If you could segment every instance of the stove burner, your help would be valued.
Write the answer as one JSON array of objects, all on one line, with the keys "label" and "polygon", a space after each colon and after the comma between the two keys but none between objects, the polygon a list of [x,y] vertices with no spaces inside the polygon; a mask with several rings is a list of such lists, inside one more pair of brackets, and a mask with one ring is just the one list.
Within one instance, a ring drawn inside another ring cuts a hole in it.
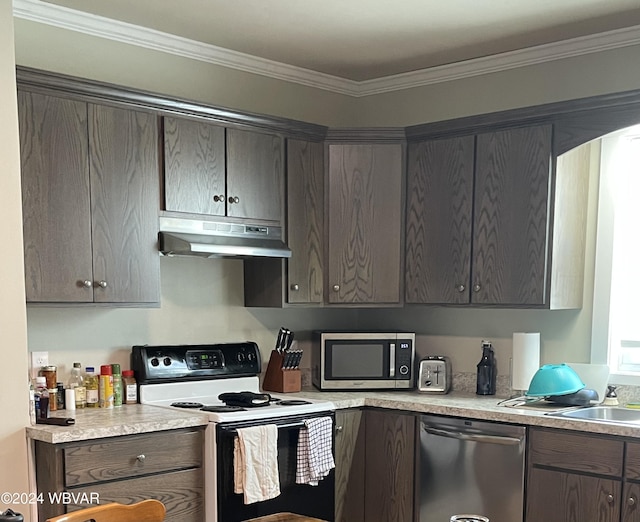
[{"label": "stove burner", "polygon": [[298,405],[311,404],[310,402],[305,400],[299,399],[291,399],[289,400],[280,400],[280,401],[276,403],[281,406],[291,406]]},{"label": "stove burner", "polygon": [[245,411],[245,408],[239,406],[219,405],[210,405],[201,407],[201,411],[212,412],[230,412]]},{"label": "stove burner", "polygon": [[171,404],[172,407],[183,408],[188,408],[193,409],[202,408],[203,404],[195,402],[181,401],[177,402],[175,402]]}]

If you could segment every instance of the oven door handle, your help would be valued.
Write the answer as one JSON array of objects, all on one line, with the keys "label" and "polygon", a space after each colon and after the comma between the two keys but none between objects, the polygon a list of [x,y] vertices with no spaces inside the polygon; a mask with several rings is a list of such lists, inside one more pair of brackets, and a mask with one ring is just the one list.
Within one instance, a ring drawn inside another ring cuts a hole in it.
[{"label": "oven door handle", "polygon": [[[305,422],[290,422],[292,423],[287,423],[275,424],[278,429],[285,428],[301,428],[306,427]],[[227,433],[237,433],[237,428],[230,426],[219,425],[219,429]],[[269,424],[267,421],[265,424]]]}]

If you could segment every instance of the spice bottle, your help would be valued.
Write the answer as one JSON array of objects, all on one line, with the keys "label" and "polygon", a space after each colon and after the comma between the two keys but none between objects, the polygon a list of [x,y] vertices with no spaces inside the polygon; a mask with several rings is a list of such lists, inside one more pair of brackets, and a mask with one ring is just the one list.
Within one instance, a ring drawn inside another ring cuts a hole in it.
[{"label": "spice bottle", "polygon": [[85,382],[86,404],[87,408],[97,408],[99,405],[99,383],[97,375],[95,374],[94,367],[86,367]]},{"label": "spice bottle", "polygon": [[101,365],[99,381],[99,407],[108,409],[112,409],[114,407],[113,384],[113,374],[111,365]]},{"label": "spice bottle", "polygon": [[86,390],[84,380],[81,371],[81,364],[78,362],[74,362],[71,372],[68,384],[69,388],[74,390],[75,402],[75,406],[78,410],[86,407]]},{"label": "spice bottle", "polygon": [[122,372],[123,380],[123,386],[124,390],[123,395],[125,405],[126,404],[137,404],[137,383],[134,374],[134,370],[126,370]]},{"label": "spice bottle", "polygon": [[35,402],[36,418],[49,418],[49,396],[48,391],[46,385],[46,378],[43,376],[37,376],[36,379],[36,383],[34,395]]},{"label": "spice bottle", "polygon": [[495,395],[496,391],[496,379],[497,373],[496,362],[492,345],[487,341],[482,341],[482,357],[477,366],[477,387],[476,394],[481,395]]},{"label": "spice bottle", "polygon": [[114,407],[118,407],[122,406],[123,402],[123,388],[121,368],[120,364],[113,364],[111,365],[113,377],[113,397]]}]

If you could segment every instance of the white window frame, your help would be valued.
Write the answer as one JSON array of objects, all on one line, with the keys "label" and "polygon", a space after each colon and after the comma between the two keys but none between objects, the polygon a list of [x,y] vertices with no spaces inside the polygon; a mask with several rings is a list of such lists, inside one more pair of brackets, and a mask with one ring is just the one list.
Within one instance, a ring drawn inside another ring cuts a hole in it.
[{"label": "white window frame", "polygon": [[[620,166],[621,156],[620,152],[625,145],[623,140],[632,137],[640,137],[640,126],[635,126],[609,135],[601,139],[601,152],[596,245],[591,345],[591,363],[610,364],[609,357],[609,348],[611,336],[610,325],[610,305],[613,243],[614,207],[614,196],[612,188],[612,180],[614,173]],[[631,385],[640,385],[640,372],[623,372],[611,365],[611,375],[609,381],[616,384]]]}]

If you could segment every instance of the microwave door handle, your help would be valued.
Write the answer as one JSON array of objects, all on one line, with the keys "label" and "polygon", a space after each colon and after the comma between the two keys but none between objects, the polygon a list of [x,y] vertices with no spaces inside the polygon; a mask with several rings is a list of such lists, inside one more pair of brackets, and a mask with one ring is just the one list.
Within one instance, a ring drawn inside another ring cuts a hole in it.
[{"label": "microwave door handle", "polygon": [[395,375],[395,351],[396,347],[395,343],[390,343],[390,360],[389,377],[394,379]]}]

